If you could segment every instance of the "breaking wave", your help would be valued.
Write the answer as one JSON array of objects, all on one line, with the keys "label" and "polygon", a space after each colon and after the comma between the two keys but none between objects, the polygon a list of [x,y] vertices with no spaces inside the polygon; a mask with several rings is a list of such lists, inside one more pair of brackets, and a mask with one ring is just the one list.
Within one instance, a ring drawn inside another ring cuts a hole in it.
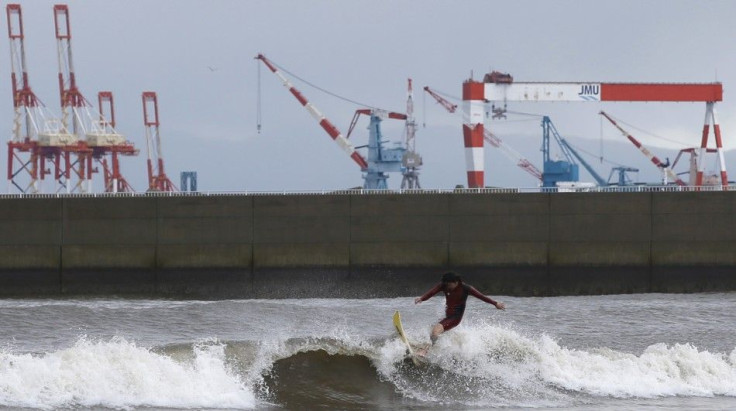
[{"label": "breaking wave", "polygon": [[97,341],[82,337],[71,347],[48,353],[17,353],[8,348],[0,352],[0,406],[48,409],[102,407],[120,409],[144,407],[186,408],[252,408],[312,406],[346,409],[467,406],[472,407],[557,407],[595,403],[597,398],[736,397],[736,348],[730,353],[712,353],[687,344],[653,344],[638,355],[617,351],[604,347],[584,350],[564,347],[547,335],[529,336],[510,327],[487,324],[459,327],[443,336],[427,355],[427,364],[417,367],[406,359],[403,343],[394,336],[368,341],[334,331],[330,337],[278,339],[267,341],[224,341],[212,340],[147,348],[121,338]]},{"label": "breaking wave", "polygon": [[192,346],[190,361],[178,361],[171,356],[157,353],[120,338],[115,338],[109,341],[91,341],[82,336],[72,347],[45,354],[16,354],[8,352],[0,353],[0,404],[7,406],[46,409],[92,407],[127,408],[146,406],[180,408],[254,408],[256,404],[255,394],[247,381],[238,376],[225,362],[224,345],[200,343]]}]

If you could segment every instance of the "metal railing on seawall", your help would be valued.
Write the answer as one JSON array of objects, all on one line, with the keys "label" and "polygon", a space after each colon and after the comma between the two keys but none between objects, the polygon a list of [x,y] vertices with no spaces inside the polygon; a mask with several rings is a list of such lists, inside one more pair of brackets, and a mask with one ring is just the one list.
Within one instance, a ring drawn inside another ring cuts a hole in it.
[{"label": "metal railing on seawall", "polygon": [[602,193],[675,192],[702,192],[725,191],[736,192],[736,185],[720,186],[634,185],[632,186],[607,186],[562,188],[554,187],[530,187],[508,188],[499,187],[471,188],[410,189],[388,189],[372,190],[359,188],[345,189],[261,191],[209,191],[187,192],[141,192],[109,193],[68,193],[0,194],[0,199],[37,198],[115,198],[138,197],[176,197],[209,196],[262,196],[285,195],[404,195],[411,195],[462,194],[492,194],[557,193],[561,194],[570,193]]}]

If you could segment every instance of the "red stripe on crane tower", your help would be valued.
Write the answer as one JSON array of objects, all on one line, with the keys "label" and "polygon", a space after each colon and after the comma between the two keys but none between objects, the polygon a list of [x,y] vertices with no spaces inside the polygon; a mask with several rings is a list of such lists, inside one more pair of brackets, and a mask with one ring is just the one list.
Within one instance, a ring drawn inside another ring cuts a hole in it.
[{"label": "red stripe on crane tower", "polygon": [[462,92],[462,96],[463,100],[485,100],[485,87],[484,83],[480,82],[476,82],[471,80],[463,83]]},{"label": "red stripe on crane tower", "polygon": [[703,128],[701,136],[701,147],[706,147],[707,145],[708,138],[709,134],[709,124],[706,119],[706,121]]},{"label": "red stripe on crane tower", "polygon": [[722,148],[722,140],[720,126],[719,124],[714,124],[714,130],[716,145],[716,147],[721,148]]},{"label": "red stripe on crane tower", "polygon": [[471,127],[463,123],[464,146],[467,148],[479,147],[482,148],[484,143],[484,128],[483,124],[478,124],[471,128]]},{"label": "red stripe on crane tower", "polygon": [[469,188],[484,188],[484,171],[467,171],[468,184]]},{"label": "red stripe on crane tower", "polygon": [[665,102],[707,102],[722,101],[722,96],[723,92],[721,83],[702,83],[698,84],[692,83],[685,84],[657,83],[603,83],[601,86],[601,101],[629,101],[654,102],[658,101]]}]

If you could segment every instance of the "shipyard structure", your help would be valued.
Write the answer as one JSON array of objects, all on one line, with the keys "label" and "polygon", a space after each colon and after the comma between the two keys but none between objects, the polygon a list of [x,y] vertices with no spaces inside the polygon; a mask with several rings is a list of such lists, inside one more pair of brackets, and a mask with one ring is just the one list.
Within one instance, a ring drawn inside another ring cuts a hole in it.
[{"label": "shipyard structure", "polygon": [[456,270],[468,281],[494,295],[537,296],[649,292],[692,292],[736,290],[736,196],[727,191],[669,192],[665,191],[556,193],[483,192],[479,191],[364,194],[358,191],[319,195],[138,195],[7,198],[0,201],[0,292],[4,296],[52,296],[107,295],[157,297],[236,298],[389,297],[417,295],[448,269]]},{"label": "shipyard structure", "polygon": [[[450,113],[460,114],[457,145],[461,131],[465,152],[466,173],[455,181],[466,180],[468,189],[485,189],[485,144],[499,150],[517,166],[534,177],[544,189],[636,185],[626,173],[637,173],[638,169],[618,163],[607,180],[602,177],[557,130],[548,115],[506,109],[511,105],[521,106],[538,103],[615,104],[638,102],[681,103],[686,102],[706,105],[700,145],[687,143],[672,164],[662,160],[621,126],[626,123],[601,110],[601,115],[622,133],[661,173],[662,179],[654,184],[701,187],[705,186],[727,188],[729,184],[719,123],[716,114],[716,104],[723,100],[722,83],[673,83],[545,82],[515,81],[511,74],[493,71],[477,81],[471,77],[461,83],[462,109],[448,100],[451,96],[426,87],[422,89]],[[31,86],[21,4],[7,4],[6,9],[14,112],[12,130],[7,146],[7,176],[9,193],[28,194],[52,193],[93,194],[95,174],[103,179],[96,186],[106,193],[135,193],[134,185],[124,176],[121,158],[137,156],[140,150],[116,129],[113,93],[109,91],[98,91],[98,108],[94,107],[81,91],[72,53],[72,28],[69,8],[63,4],[53,5],[53,23],[57,53],[60,116],[44,105]],[[344,154],[340,161],[353,163],[363,181],[362,188],[368,190],[387,190],[390,174],[401,174],[401,189],[417,190],[422,188],[419,176],[426,165],[416,146],[417,123],[414,114],[413,81],[407,78],[406,113],[394,112],[342,96],[301,78],[260,53],[255,58],[280,82]],[[145,134],[147,180],[142,192],[172,192],[196,190],[196,172],[181,172],[181,187],[177,187],[165,172],[157,93],[143,90],[141,96]],[[506,119],[509,114],[539,117],[542,128],[542,164],[539,168],[491,131],[493,121]],[[332,97],[358,107],[345,133],[292,83],[292,77]],[[389,139],[383,134],[381,123],[388,120],[404,122],[402,139]],[[369,119],[366,145],[358,143],[353,132],[363,116]],[[258,106],[256,130],[261,131],[260,73],[257,88]],[[682,156],[689,157],[689,170],[679,172],[675,167]],[[595,183],[580,182],[579,166],[584,167]],[[717,157],[717,171],[706,169],[707,157]]]},{"label": "shipyard structure", "polygon": [[[53,6],[60,114],[45,106],[31,87],[21,4],[7,4],[6,8],[13,101],[13,126],[7,146],[7,180],[10,195],[0,199],[0,296],[72,296],[109,295],[155,297],[233,298],[386,297],[419,295],[446,270],[455,270],[479,288],[495,295],[539,296],[613,293],[731,291],[736,289],[736,187],[728,179],[716,106],[723,98],[722,83],[518,82],[509,74],[495,71],[462,83],[461,111],[449,95],[427,87],[422,88],[448,112],[462,116],[455,145],[464,142],[466,173],[457,179],[468,183],[449,190],[423,190],[419,177],[425,163],[417,148],[412,79],[407,79],[406,113],[390,111],[328,93],[358,107],[345,134],[291,82],[294,75],[263,54],[257,54],[258,66],[267,68],[343,153],[341,161],[354,163],[363,182],[361,189],[317,194],[199,194],[195,172],[184,172],[177,188],[165,172],[157,93],[141,91],[147,180],[138,193],[126,178],[121,158],[137,156],[141,150],[117,130],[112,91],[99,91],[96,109],[81,91],[73,57],[69,8],[62,4]],[[626,174],[639,170],[623,165],[613,168],[608,179],[603,178],[558,131],[549,116],[536,114],[542,127],[542,163],[537,166],[491,131],[493,121],[502,121],[509,115],[531,115],[507,107],[541,102],[616,104],[628,102],[688,102],[706,106],[700,141],[681,150],[671,165],[646,147],[609,113],[599,112],[661,172],[662,180],[652,184],[635,184]],[[498,150],[539,182],[532,190],[485,188],[485,145]],[[389,121],[404,121],[402,139],[387,139],[380,124]],[[359,143],[351,136],[362,118],[368,118],[367,144]],[[394,192],[387,187],[390,174],[401,175],[401,188]],[[579,165],[585,168],[596,183],[579,182]],[[687,171],[674,169],[681,158],[690,157]],[[706,158],[716,158],[717,171],[706,169]],[[257,128],[260,133],[260,78],[259,74]],[[95,194],[93,179],[101,179],[102,193]]]}]

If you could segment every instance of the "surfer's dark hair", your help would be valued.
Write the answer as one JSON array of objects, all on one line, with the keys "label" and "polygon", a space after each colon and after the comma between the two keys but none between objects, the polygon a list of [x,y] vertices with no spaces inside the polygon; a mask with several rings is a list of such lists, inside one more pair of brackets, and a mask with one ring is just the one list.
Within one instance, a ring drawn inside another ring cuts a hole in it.
[{"label": "surfer's dark hair", "polygon": [[443,283],[455,282],[459,282],[462,281],[460,276],[456,273],[452,271],[448,271],[443,274],[441,281]]}]

